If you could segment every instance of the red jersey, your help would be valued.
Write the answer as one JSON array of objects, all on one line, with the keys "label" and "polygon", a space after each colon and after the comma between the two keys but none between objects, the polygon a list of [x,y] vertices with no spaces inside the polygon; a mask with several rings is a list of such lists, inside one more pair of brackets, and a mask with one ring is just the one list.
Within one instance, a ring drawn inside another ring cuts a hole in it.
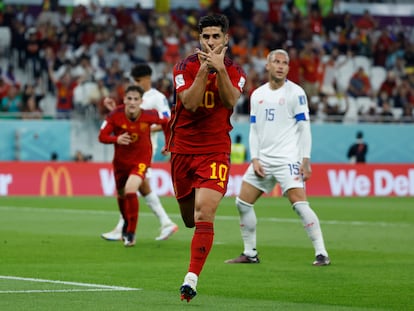
[{"label": "red jersey", "polygon": [[[152,146],[150,136],[150,129],[152,124],[161,124],[165,134],[167,128],[168,118],[159,115],[159,114],[155,109],[149,110],[142,109],[137,119],[132,122],[125,114],[125,106],[121,105],[116,107],[106,118],[101,127],[99,135],[99,142],[109,144],[115,144],[115,151],[113,161],[114,168],[126,168],[137,165],[139,163],[143,163],[150,167],[152,156]],[[127,131],[133,141],[128,145],[123,145],[117,144],[117,137]]]},{"label": "red jersey", "polygon": [[[170,124],[171,135],[168,141],[168,150],[175,153],[186,154],[204,154],[218,152],[230,153],[231,147],[231,139],[229,134],[232,129],[230,119],[233,109],[226,108],[220,98],[216,78],[216,73],[212,70],[209,75],[204,97],[204,101],[195,112],[191,112],[185,109],[178,96],[172,108]],[[177,94],[189,88],[194,81],[201,64],[200,63],[197,54],[193,54],[176,64],[173,71],[175,91]],[[241,93],[245,82],[246,76],[242,68],[226,56],[224,62],[227,72],[232,83]]]}]

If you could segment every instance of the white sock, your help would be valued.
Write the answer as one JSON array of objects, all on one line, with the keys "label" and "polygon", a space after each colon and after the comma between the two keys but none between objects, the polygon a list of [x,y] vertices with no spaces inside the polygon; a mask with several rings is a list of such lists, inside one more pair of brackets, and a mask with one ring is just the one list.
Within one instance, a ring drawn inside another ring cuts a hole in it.
[{"label": "white sock", "polygon": [[148,195],[144,196],[145,201],[147,205],[159,219],[161,226],[167,225],[168,224],[172,222],[171,220],[165,211],[157,195],[153,191],[148,194]]},{"label": "white sock", "polygon": [[187,284],[191,286],[195,291],[196,289],[197,284],[198,280],[198,276],[194,273],[192,272],[188,272],[185,277],[183,285]]},{"label": "white sock", "polygon": [[253,257],[257,255],[256,244],[256,230],[257,220],[254,209],[253,205],[243,201],[236,197],[236,205],[238,209],[240,217],[240,228],[243,241],[244,245],[244,252],[243,252],[246,256]]},{"label": "white sock", "polygon": [[314,211],[310,207],[308,201],[300,201],[293,204],[293,208],[300,217],[307,233],[312,242],[313,246],[315,250],[315,256],[319,254],[326,256],[329,256],[326,250],[322,233],[320,226],[319,220],[317,216]]},{"label": "white sock", "polygon": [[121,232],[122,232],[122,229],[124,225],[124,220],[121,214],[120,215],[119,220],[114,230],[114,231]]}]

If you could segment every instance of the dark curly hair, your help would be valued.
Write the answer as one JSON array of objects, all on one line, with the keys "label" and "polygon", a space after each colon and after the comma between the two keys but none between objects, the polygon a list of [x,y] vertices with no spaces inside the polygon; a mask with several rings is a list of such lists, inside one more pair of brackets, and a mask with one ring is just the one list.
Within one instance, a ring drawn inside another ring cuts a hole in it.
[{"label": "dark curly hair", "polygon": [[198,25],[198,30],[200,34],[201,34],[204,28],[209,27],[221,27],[221,29],[223,33],[227,33],[227,32],[229,28],[229,21],[226,15],[208,15],[200,18]]}]

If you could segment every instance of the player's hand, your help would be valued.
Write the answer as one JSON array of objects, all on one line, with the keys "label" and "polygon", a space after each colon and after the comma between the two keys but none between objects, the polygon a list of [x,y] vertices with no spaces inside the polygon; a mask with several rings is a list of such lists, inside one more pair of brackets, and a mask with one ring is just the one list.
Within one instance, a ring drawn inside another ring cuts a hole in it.
[{"label": "player's hand", "polygon": [[204,51],[197,49],[196,51],[200,57],[201,62],[202,64],[206,64],[209,68],[213,68],[217,70],[224,67],[224,60],[225,54],[228,48],[227,46],[224,46],[221,44],[219,45],[213,49],[210,46],[206,45],[206,51]]},{"label": "player's hand", "polygon": [[161,148],[161,154],[164,156],[168,156],[170,154],[169,150],[168,152],[165,146]]},{"label": "player's hand", "polygon": [[305,181],[309,180],[312,174],[312,172],[310,162],[308,159],[304,158],[300,167],[300,172],[304,181]]},{"label": "player's hand", "polygon": [[103,105],[110,111],[114,110],[116,106],[116,104],[115,100],[109,97],[105,97],[103,101]]},{"label": "player's hand", "polygon": [[254,172],[258,177],[264,178],[265,176],[265,172],[263,168],[258,159],[252,159],[252,161]]},{"label": "player's hand", "polygon": [[130,135],[126,132],[122,134],[117,137],[117,143],[121,145],[129,145],[132,141]]}]

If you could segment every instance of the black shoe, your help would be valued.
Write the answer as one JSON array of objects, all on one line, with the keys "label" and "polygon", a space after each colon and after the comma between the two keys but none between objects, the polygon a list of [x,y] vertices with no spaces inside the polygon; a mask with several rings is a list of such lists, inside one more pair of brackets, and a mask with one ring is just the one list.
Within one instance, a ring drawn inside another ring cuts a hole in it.
[{"label": "black shoe", "polygon": [[252,257],[248,256],[246,256],[243,252],[239,257],[232,259],[226,260],[225,263],[246,263],[255,264],[260,263],[260,260],[257,255]]},{"label": "black shoe", "polygon": [[320,254],[318,255],[317,255],[314,262],[313,263],[314,266],[323,266],[330,265],[330,258],[321,254]]},{"label": "black shoe", "polygon": [[182,302],[184,299],[188,302],[196,296],[196,290],[191,287],[190,285],[186,284],[185,284],[180,287],[181,299]]}]

